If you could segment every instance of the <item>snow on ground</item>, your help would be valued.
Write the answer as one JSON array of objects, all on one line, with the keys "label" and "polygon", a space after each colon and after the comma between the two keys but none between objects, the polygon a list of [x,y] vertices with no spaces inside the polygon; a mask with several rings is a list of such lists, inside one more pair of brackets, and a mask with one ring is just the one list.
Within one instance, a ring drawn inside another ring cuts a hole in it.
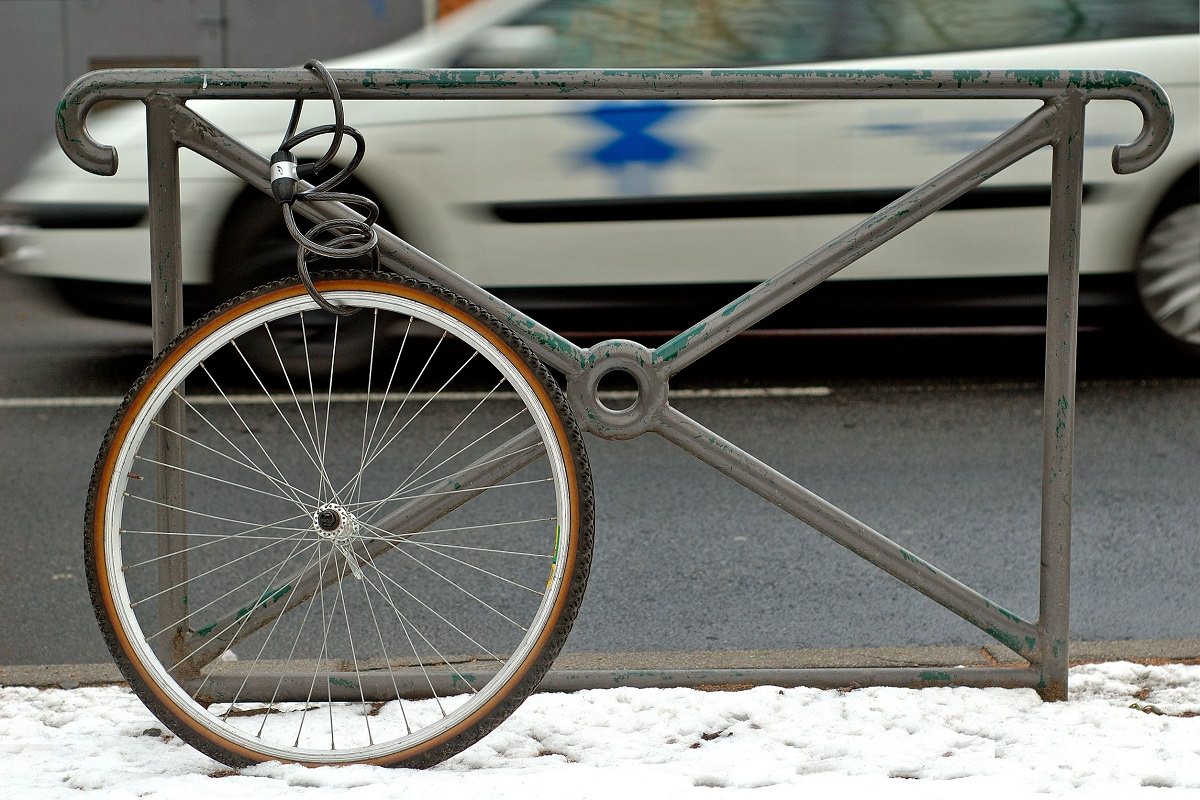
[{"label": "snow on ground", "polygon": [[762,799],[813,797],[945,798],[1088,797],[1200,798],[1200,666],[1148,666],[1121,662],[1073,668],[1070,703],[1045,704],[1030,690],[933,688],[921,690],[866,688],[848,692],[762,687],[740,692],[704,692],[692,690],[618,689],[534,696],[491,736],[439,767],[422,772],[361,766],[314,769],[268,764],[233,772],[160,731],[160,725],[124,687],[100,687],[69,690],[0,687],[0,798],[168,798],[178,800],[258,797],[324,799],[435,797],[439,800],[558,797],[615,800],[643,798]]}]

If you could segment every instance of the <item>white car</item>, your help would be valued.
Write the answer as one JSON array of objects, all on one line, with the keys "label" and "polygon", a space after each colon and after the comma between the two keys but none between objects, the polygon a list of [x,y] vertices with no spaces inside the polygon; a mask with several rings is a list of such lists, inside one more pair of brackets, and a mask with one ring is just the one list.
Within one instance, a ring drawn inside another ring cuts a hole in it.
[{"label": "white car", "polygon": [[[676,329],[771,275],[988,140],[1033,109],[1034,101],[749,101],[745,102],[405,101],[348,103],[348,122],[367,134],[368,148],[356,185],[380,201],[387,227],[559,330]],[[1088,107],[1082,245],[1084,324],[1105,324],[1109,312],[1140,308],[1169,339],[1200,356],[1200,40],[1196,0],[985,0],[484,0],[427,30],[387,47],[326,63],[332,67],[655,67],[784,65],[829,68],[1116,68],[1141,71],[1164,85],[1176,111],[1175,139],[1157,164],[1135,175],[1117,176],[1108,164],[1110,149],[1137,136],[1141,117],[1128,102],[1095,102]],[[1042,326],[1048,228],[1049,153],[1023,161],[841,273],[766,324],[841,329],[913,324],[972,327]],[[95,115],[88,125],[98,141],[117,146],[121,165],[116,177],[102,178],[78,170],[52,145],[2,200],[13,218],[1,249],[10,272],[48,278],[91,313],[127,315],[132,304],[149,305],[143,108],[138,104]],[[188,300],[202,306],[294,269],[294,251],[272,202],[190,153],[183,154],[183,266]],[[206,100],[191,106],[268,155],[283,136],[290,103]],[[328,105],[309,103],[305,124],[326,120]]]}]

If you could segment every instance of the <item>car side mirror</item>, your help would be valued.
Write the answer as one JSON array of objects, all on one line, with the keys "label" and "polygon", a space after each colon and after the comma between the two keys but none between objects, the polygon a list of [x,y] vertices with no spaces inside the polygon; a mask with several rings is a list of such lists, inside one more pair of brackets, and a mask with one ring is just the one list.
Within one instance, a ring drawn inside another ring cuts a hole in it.
[{"label": "car side mirror", "polygon": [[548,26],[531,26],[496,27],[485,29],[473,38],[456,61],[455,66],[467,68],[493,68],[546,67],[555,66],[558,53],[558,39],[556,31]]}]

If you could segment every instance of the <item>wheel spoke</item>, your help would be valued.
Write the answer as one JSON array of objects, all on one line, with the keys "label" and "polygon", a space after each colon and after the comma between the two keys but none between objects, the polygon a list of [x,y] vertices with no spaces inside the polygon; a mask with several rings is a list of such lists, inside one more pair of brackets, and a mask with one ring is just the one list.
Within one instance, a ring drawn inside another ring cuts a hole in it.
[{"label": "wheel spoke", "polygon": [[199,472],[163,462],[147,457],[138,455],[136,459],[153,465],[181,472],[189,475],[235,487],[247,491],[290,502],[295,502],[296,497],[290,497],[260,489],[208,474]]},{"label": "wheel spoke", "polygon": [[[295,555],[303,541],[302,539],[297,539],[290,552],[276,567],[269,578],[265,582],[266,589],[260,590],[259,599],[248,606],[244,607],[249,609],[242,617],[241,628],[243,628],[256,611],[265,606],[268,601],[278,602],[280,598],[278,591],[272,589],[284,567]],[[238,690],[229,706],[230,711],[236,706],[241,689]],[[211,671],[201,683],[196,693],[202,692],[206,681],[212,676]],[[224,631],[217,634],[217,638],[223,635]],[[236,632],[231,638],[237,638]],[[224,716],[228,717],[228,710]],[[225,652],[229,652],[228,646]]]},{"label": "wheel spoke", "polygon": [[161,560],[173,557],[179,554],[197,551],[215,544],[223,544],[233,540],[242,541],[251,540],[277,542],[296,539],[295,532],[306,532],[310,529],[296,529],[288,528],[283,530],[292,531],[290,535],[272,536],[245,535],[241,532],[233,534],[203,534],[156,531],[122,530],[122,534],[133,533],[162,536],[175,536],[204,538],[208,540],[199,544],[174,550],[169,553],[131,564],[124,565],[124,569],[128,570],[147,565],[156,563]]},{"label": "wheel spoke", "polygon": [[364,516],[370,516],[379,508],[392,499],[397,497],[416,480],[420,480],[496,432],[514,420],[526,414],[525,410],[519,411],[465,445],[451,455],[429,468],[419,476],[413,477],[419,469],[424,466],[437,450],[457,432],[496,390],[497,385],[465,416],[450,431],[437,446],[433,448],[421,463],[414,467],[392,492],[374,507],[364,512]]},{"label": "wheel spoke", "polygon": [[[213,377],[205,364],[201,362],[199,366],[209,379],[237,418],[246,432],[258,447],[274,470],[279,480],[278,487],[286,487],[290,485],[280,469],[258,437],[220,385]],[[294,501],[299,505],[303,506],[298,497]],[[193,410],[198,414],[201,413],[192,406]],[[239,448],[238,453],[246,457]],[[272,478],[272,483],[276,482]]]},{"label": "wheel spoke", "polygon": [[432,529],[428,528],[418,531],[398,533],[394,532],[388,532],[376,526],[364,523],[370,530],[378,532],[375,538],[395,540],[438,534],[485,530],[495,528],[553,521],[557,521],[557,517],[550,516],[519,520],[516,520]]},{"label": "wheel spoke", "polygon": [[[476,469],[510,460],[515,456],[530,453],[541,448],[543,444],[539,443],[509,451],[505,451],[503,455],[480,461],[473,462],[472,467]],[[448,473],[420,484],[405,487],[407,491],[412,491],[453,482],[453,478],[463,470],[457,470],[453,473]],[[379,501],[364,502],[352,507],[356,512],[364,516],[384,503],[393,501],[402,498],[389,495],[389,497]],[[369,511],[362,511],[363,507]]]},{"label": "wheel spoke", "polygon": [[[380,593],[386,598],[388,605],[402,622],[406,633],[411,630],[434,652],[440,662],[446,666],[464,686],[468,687],[472,693],[477,693],[478,689],[474,685],[474,681],[461,673],[453,664],[451,660],[408,619],[394,602],[386,584],[390,583],[403,590],[395,581],[381,571],[372,563],[372,567],[382,580],[380,584],[384,589]],[[425,676],[426,680],[443,716],[447,713],[442,705],[424,662],[417,649],[414,642],[409,638],[413,653]],[[380,592],[379,587],[365,579],[368,585]]]},{"label": "wheel spoke", "polygon": [[[410,316],[398,349],[386,386],[373,422],[371,432],[363,446],[358,469],[352,481],[353,485],[358,486],[361,482],[366,465],[368,452],[372,445],[396,376],[413,324],[413,318]],[[370,396],[368,392],[367,403],[368,410],[370,405]]]},{"label": "wheel spoke", "polygon": [[[297,409],[299,418],[303,424],[310,443],[312,447],[311,453],[317,453],[319,449],[313,431],[309,426],[307,416],[294,389],[289,370],[277,345],[270,327],[269,323],[264,323],[263,328],[267,335],[291,396]],[[315,456],[314,461],[323,481],[327,481],[320,463],[315,461]],[[307,450],[303,442],[301,442],[301,448]]]},{"label": "wheel spoke", "polygon": [[[271,405],[276,411],[283,422],[309,460],[317,469],[323,480],[328,484],[328,478],[324,471],[323,462],[316,457],[308,448],[295,430],[287,416],[278,405],[272,393],[268,390],[258,373],[244,354],[236,341],[230,343],[241,359]],[[307,430],[307,422],[301,410],[301,417]],[[264,326],[270,338],[270,329]],[[290,378],[287,383],[291,391]],[[312,439],[311,431],[308,438]],[[299,409],[299,402],[297,398],[297,406]],[[296,397],[293,389],[292,396]],[[274,342],[272,337],[272,345],[274,348]],[[284,376],[287,372],[285,367]],[[276,348],[276,356],[278,352]]]},{"label": "wheel spoke", "polygon": [[[436,617],[448,627],[455,632],[485,653],[491,658],[498,661],[502,660],[488,649],[488,648],[477,641],[469,634],[464,631],[460,627],[433,608],[403,586],[390,576],[380,571],[375,567],[382,578],[400,591],[424,609],[432,614]],[[419,560],[401,550],[393,544],[389,543],[391,547],[412,560],[421,563]],[[456,588],[462,589],[444,576],[438,575]],[[436,571],[422,564],[426,569],[437,574]],[[472,595],[471,596],[479,602],[485,605],[484,601],[480,601]],[[519,627],[519,623],[512,623]],[[471,594],[464,590],[464,593]],[[512,622],[511,618],[508,621]]]},{"label": "wheel spoke", "polygon": [[[431,363],[445,338],[445,333],[435,343],[429,355],[414,379],[403,399],[392,416],[380,437],[381,442],[387,438],[393,426]],[[371,453],[361,466],[356,478],[360,480],[367,467],[381,454],[386,444],[377,450],[373,449],[374,436],[368,444]],[[405,428],[426,406],[422,406],[405,424]],[[386,441],[389,445],[395,437]],[[403,431],[403,427],[396,435]]]},{"label": "wheel spoke", "polygon": [[[193,618],[196,614],[209,608],[256,581],[273,568],[269,567],[203,605],[195,608],[189,608],[188,614],[155,632],[146,638],[153,639]],[[204,573],[190,577],[188,581],[162,590],[154,594],[130,604],[135,607],[175,589],[181,588],[190,582],[214,573],[237,562],[275,546],[292,540],[284,539],[242,556],[221,566],[215,567]],[[235,622],[223,628],[210,638],[218,641],[222,635],[233,628],[236,621],[245,615],[239,614],[235,616]],[[197,632],[207,637],[213,628],[206,625]],[[171,666],[172,671],[182,664],[182,659]],[[286,563],[289,558],[285,558],[282,563]],[[297,535],[296,540],[302,540]]]},{"label": "wheel spoke", "polygon": [[[541,597],[543,591],[531,588],[465,561],[434,549],[437,545],[429,545],[420,541],[403,538],[399,540],[386,539],[394,548],[399,544],[409,544],[443,558],[465,566],[501,581]],[[406,552],[405,555],[429,569],[442,578],[487,607],[514,624],[524,630],[524,627],[510,619],[505,615],[477,598],[464,588],[456,584],[430,567]],[[464,549],[479,550],[478,548],[460,548]]]},{"label": "wheel spoke", "polygon": [[[210,428],[228,444],[248,463],[253,465],[253,469],[264,477],[279,490],[289,495],[294,494],[291,486],[276,467],[276,475],[273,476],[260,467],[226,435],[178,391],[172,393],[177,397]],[[221,392],[223,398],[236,415],[240,416],[228,397]],[[292,500],[298,505],[303,506],[297,493]],[[254,437],[248,426],[241,420],[244,428]],[[200,364],[201,369],[204,369],[204,365]],[[268,463],[271,457],[268,455]]]},{"label": "wheel spoke", "polygon": [[347,496],[348,501],[355,503],[361,502],[361,483],[359,479],[365,462],[367,449],[367,430],[370,417],[370,400],[373,380],[378,319],[378,309],[372,309],[372,326],[368,365],[367,381],[363,411],[363,421],[359,465]]},{"label": "wheel spoke", "polygon": [[281,491],[290,496],[294,495],[291,500],[302,506],[297,498],[304,496],[314,500],[318,499],[289,484],[281,483],[279,479],[273,477],[259,467],[250,459],[232,442],[221,433],[212,423],[184,398],[180,398],[194,411],[246,460],[240,461],[181,432],[175,430],[156,421],[151,423],[155,428],[168,432],[181,440],[197,446],[260,475]]}]

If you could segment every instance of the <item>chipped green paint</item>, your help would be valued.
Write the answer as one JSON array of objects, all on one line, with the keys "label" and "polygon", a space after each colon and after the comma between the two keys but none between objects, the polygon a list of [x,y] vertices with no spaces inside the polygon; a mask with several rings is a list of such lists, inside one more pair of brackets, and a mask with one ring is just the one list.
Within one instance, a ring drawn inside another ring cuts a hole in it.
[{"label": "chipped green paint", "polygon": [[331,675],[327,677],[329,684],[349,689],[353,689],[356,685],[350,680]]},{"label": "chipped green paint", "polygon": [[[272,85],[269,79],[239,79],[235,77],[227,79],[223,79],[213,72],[202,72],[172,77],[174,82],[186,86],[198,86],[204,89],[235,88],[241,89],[256,88],[268,88]],[[229,75],[228,71],[222,71],[222,74]]]},{"label": "chipped green paint", "polygon": [[[985,632],[1007,647],[1015,653],[1021,653],[1023,649],[1023,644],[1020,638],[1007,632],[994,627],[987,627]],[[1031,651],[1036,645],[1036,640],[1032,637],[1026,637],[1026,643]]]},{"label": "chipped green paint", "polygon": [[953,679],[950,673],[943,671],[931,671],[924,671],[919,673],[919,678],[924,681],[935,682],[952,682]]},{"label": "chipped green paint", "polygon": [[735,454],[737,449],[727,442],[714,435],[707,438],[707,441],[710,446],[729,454]]},{"label": "chipped green paint", "polygon": [[1091,77],[1094,73],[1073,71],[1070,78],[1071,84],[1087,90],[1112,90],[1133,87],[1139,83],[1139,75],[1126,71],[1106,71],[1101,73],[1104,77],[1101,81]]},{"label": "chipped green paint", "polygon": [[275,590],[265,590],[257,602],[250,606],[241,608],[237,613],[235,617],[240,618],[258,608],[263,608],[277,601],[292,590],[290,583]]},{"label": "chipped green paint", "polygon": [[1007,76],[1016,80],[1025,82],[1039,88],[1043,88],[1047,80],[1052,80],[1058,77],[1055,73],[1043,72],[1009,72]]},{"label": "chipped green paint", "polygon": [[1062,656],[1066,651],[1067,642],[1057,638],[1052,645],[1052,655],[1056,660],[1062,657]]},{"label": "chipped green paint", "polygon": [[908,551],[900,547],[901,554],[904,561],[920,566],[935,574],[940,573],[937,569],[927,562]]},{"label": "chipped green paint", "polygon": [[277,601],[292,590],[292,586],[290,584],[281,587],[273,592],[264,595],[264,599],[260,602],[264,604],[269,601],[273,603]]},{"label": "chipped green paint", "polygon": [[[566,340],[545,330],[539,329],[535,321],[527,317],[510,314],[506,321],[511,325],[523,329],[527,337],[548,350],[562,354],[579,361],[581,367],[587,368],[588,364],[588,357],[585,352]],[[595,362],[594,354],[590,361]]]},{"label": "chipped green paint", "polygon": [[462,685],[473,688],[473,686],[476,681],[477,676],[472,673],[463,674],[456,671],[451,678],[451,686],[456,687]]},{"label": "chipped green paint", "polygon": [[1002,607],[985,600],[986,607],[993,609],[1003,616],[1007,619],[1015,623],[1024,623],[1025,621],[1018,615]]},{"label": "chipped green paint", "polygon": [[652,356],[653,363],[667,362],[676,358],[688,345],[692,339],[702,334],[706,327],[706,322],[702,322],[683,332],[653,351]]},{"label": "chipped green paint", "polygon": [[203,627],[197,630],[196,631],[196,635],[203,637],[207,637],[212,631],[215,627],[215,623]]},{"label": "chipped green paint", "polygon": [[798,76],[786,70],[776,70],[754,73],[754,77],[771,78],[790,78],[799,77],[803,79],[841,81],[845,80],[856,81],[883,79],[904,83],[931,81],[938,77],[933,70],[894,69],[892,70],[846,70],[834,71],[813,70],[801,73]]},{"label": "chipped green paint", "polygon": [[[65,113],[68,105],[68,101],[64,97],[57,105],[55,114],[57,123],[58,130],[66,132],[68,129]],[[64,136],[69,143],[78,145],[82,143],[80,137],[70,137]]]},{"label": "chipped green paint", "polygon": [[1065,395],[1058,400],[1057,406],[1055,432],[1056,438],[1062,438],[1067,426],[1067,415],[1070,407],[1070,403]]},{"label": "chipped green paint", "polygon": [[1025,639],[1026,647],[1031,652],[1036,649],[1037,642],[1035,637],[1026,635]]},{"label": "chipped green paint", "polygon": [[733,314],[753,296],[754,292],[748,292],[735,300],[723,309],[722,316],[729,316]]},{"label": "chipped green paint", "polygon": [[417,79],[407,75],[404,79],[398,79],[389,85],[402,91],[414,87],[431,87],[449,90],[460,88],[489,87],[510,87],[522,85],[524,82],[505,77],[506,73],[502,71],[470,70],[444,70],[426,73],[426,77]]}]

